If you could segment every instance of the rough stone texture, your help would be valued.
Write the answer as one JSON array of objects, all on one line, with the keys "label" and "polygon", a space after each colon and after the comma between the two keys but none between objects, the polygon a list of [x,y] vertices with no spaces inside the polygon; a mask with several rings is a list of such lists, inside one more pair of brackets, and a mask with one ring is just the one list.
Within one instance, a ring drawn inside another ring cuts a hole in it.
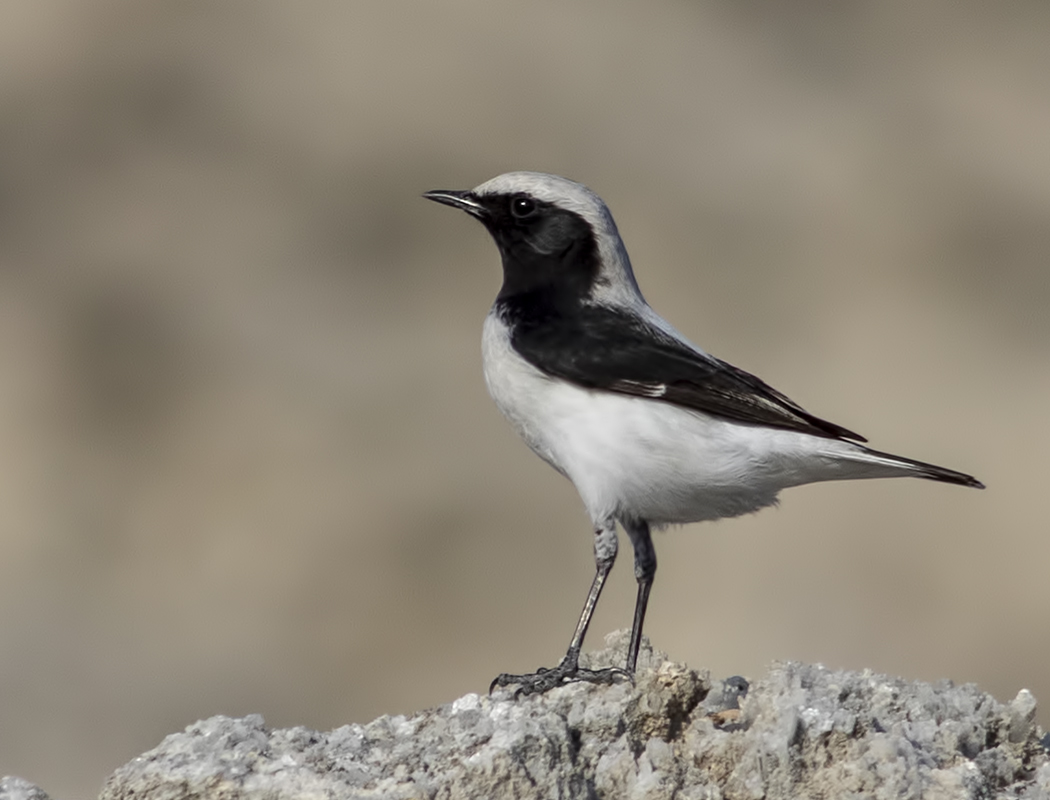
[{"label": "rough stone texture", "polygon": [[0,779],[0,800],[50,800],[49,796],[42,789],[26,780],[12,776],[5,776]]},{"label": "rough stone texture", "polygon": [[[272,731],[257,714],[240,719],[216,717],[196,723],[118,770],[105,785],[101,800],[182,800],[190,798],[560,798],[983,798],[1050,798],[1050,760],[1034,724],[1035,700],[1026,690],[1004,705],[970,685],[914,683],[870,673],[839,672],[800,663],[779,663],[747,692],[740,679],[712,683],[708,677],[646,649],[641,658],[636,682],[605,686],[573,684],[539,696],[516,698],[508,691],[490,697],[468,694],[453,703],[410,716],[382,717],[366,725],[348,725],[326,733],[299,728]],[[606,650],[588,657],[592,667],[623,662],[624,634],[613,634]]]}]

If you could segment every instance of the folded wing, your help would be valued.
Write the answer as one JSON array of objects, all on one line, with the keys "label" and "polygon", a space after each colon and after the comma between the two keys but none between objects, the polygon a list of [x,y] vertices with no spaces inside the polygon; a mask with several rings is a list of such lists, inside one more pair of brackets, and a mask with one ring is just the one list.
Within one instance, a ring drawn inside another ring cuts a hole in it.
[{"label": "folded wing", "polygon": [[511,345],[532,364],[545,373],[587,387],[666,402],[735,421],[797,431],[818,436],[866,441],[863,437],[843,427],[814,416],[757,377],[695,349],[629,312],[598,305],[576,307],[569,313],[518,314]]}]

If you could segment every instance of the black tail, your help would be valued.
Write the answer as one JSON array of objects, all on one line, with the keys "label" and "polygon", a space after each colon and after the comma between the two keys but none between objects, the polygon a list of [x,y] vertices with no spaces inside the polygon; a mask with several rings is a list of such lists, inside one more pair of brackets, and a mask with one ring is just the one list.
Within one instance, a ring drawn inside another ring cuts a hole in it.
[{"label": "black tail", "polygon": [[874,455],[907,465],[914,469],[914,473],[917,477],[980,489],[985,489],[985,484],[970,475],[925,462],[912,459],[871,449],[864,447],[867,451]]}]

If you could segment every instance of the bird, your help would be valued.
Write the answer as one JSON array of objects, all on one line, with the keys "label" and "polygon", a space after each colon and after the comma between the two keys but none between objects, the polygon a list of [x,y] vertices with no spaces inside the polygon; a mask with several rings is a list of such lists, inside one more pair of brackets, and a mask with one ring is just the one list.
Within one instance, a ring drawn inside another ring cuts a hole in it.
[{"label": "bird", "polygon": [[[863,436],[814,415],[765,382],[692,344],[645,301],[611,212],[598,195],[580,183],[553,174],[517,171],[501,174],[469,190],[431,190],[422,197],[466,212],[482,223],[495,242],[502,261],[502,285],[482,327],[483,377],[495,405],[528,446],[542,459],[574,484],[592,524],[596,572],[566,654],[558,665],[531,673],[498,675],[489,688],[517,686],[517,694],[540,693],[574,681],[608,684],[634,675],[657,561],[651,531],[666,526],[741,516],[776,504],[781,489],[821,481],[911,476],[981,489],[984,484],[968,474],[869,448]],[[637,593],[625,667],[587,670],[578,664],[584,637],[618,551],[617,522],[633,545]]]}]

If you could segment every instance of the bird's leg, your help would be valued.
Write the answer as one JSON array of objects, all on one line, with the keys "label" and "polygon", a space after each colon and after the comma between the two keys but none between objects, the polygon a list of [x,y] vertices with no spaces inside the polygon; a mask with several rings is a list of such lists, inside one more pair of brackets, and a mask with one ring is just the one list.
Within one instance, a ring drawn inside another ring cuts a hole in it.
[{"label": "bird's leg", "polygon": [[623,524],[633,545],[635,557],[635,574],[638,585],[638,590],[628,654],[625,668],[627,672],[634,675],[641,641],[643,626],[649,595],[653,582],[657,564],[655,550],[653,546],[649,525],[643,521],[633,521]]},{"label": "bird's leg", "polygon": [[614,520],[608,520],[595,530],[595,551],[596,573],[567,652],[559,665],[553,668],[539,668],[536,673],[522,674],[501,674],[494,679],[490,687],[490,692],[497,686],[519,685],[518,694],[542,693],[554,687],[570,681],[585,681],[610,684],[616,677],[627,675],[623,670],[616,668],[597,670],[581,669],[578,664],[583,641],[606,579],[616,559],[618,545]]}]

